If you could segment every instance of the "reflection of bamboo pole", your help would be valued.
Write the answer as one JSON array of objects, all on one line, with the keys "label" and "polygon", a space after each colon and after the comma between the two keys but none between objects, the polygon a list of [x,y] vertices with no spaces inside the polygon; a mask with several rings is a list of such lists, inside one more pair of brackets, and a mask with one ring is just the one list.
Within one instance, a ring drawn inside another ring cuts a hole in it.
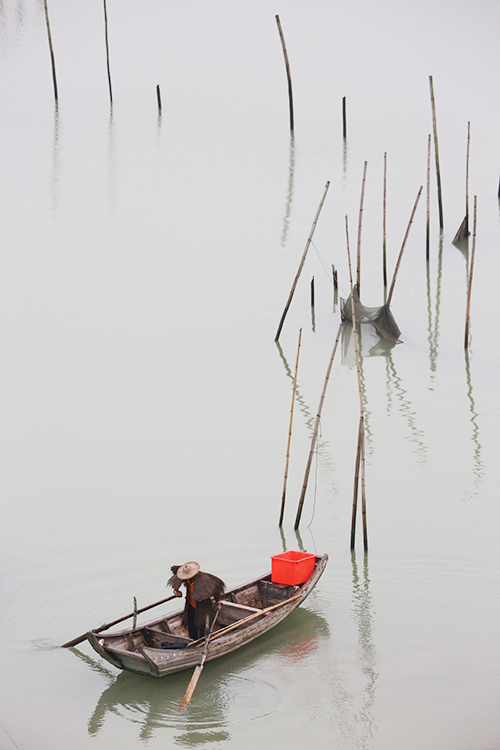
[{"label": "reflection of bamboo pole", "polygon": [[297,273],[295,278],[284,310],[281,318],[275,338],[276,343],[279,339],[283,324],[292,300],[307,254],[316,226],[330,183],[328,180],[325,187],[325,190],[315,216],[313,223],[302,257]]},{"label": "reflection of bamboo pole", "polygon": [[389,293],[387,300],[387,304],[390,305],[395,285],[397,275],[402,258],[403,253],[407,240],[412,223],[418,204],[423,188],[421,185],[418,193],[412,212],[407,228],[403,242],[398,259],[393,276]]},{"label": "reflection of bamboo pole", "polygon": [[367,166],[367,161],[365,161],[364,166],[361,195],[360,202],[359,216],[358,229],[357,252],[357,279],[356,283],[359,297],[360,295],[360,279],[361,257],[361,236],[362,220],[364,197],[365,185]]},{"label": "reflection of bamboo pole", "polygon": [[109,87],[110,101],[111,105],[113,101],[110,69],[109,53],[108,36],[108,24],[107,15],[106,0],[103,0],[104,8],[105,32],[105,43],[106,49],[107,69],[108,81]]},{"label": "reflection of bamboo pole", "polygon": [[[346,236],[350,283],[351,295],[351,310],[354,340],[359,397],[360,401],[360,424],[358,438],[358,446],[359,460],[356,461],[356,465],[355,488],[357,497],[357,489],[358,481],[357,477],[359,466],[361,469],[362,505],[364,548],[366,552],[368,548],[366,505],[365,464],[364,414],[364,404],[362,388],[360,362],[357,338],[353,283],[352,278],[351,260],[349,244],[348,219],[346,215],[345,219],[346,225]],[[351,549],[354,549],[355,527],[355,512],[357,505],[356,499],[356,508],[353,502],[353,516],[351,528]]]},{"label": "reflection of bamboo pole", "polygon": [[438,201],[439,213],[440,229],[442,230],[444,225],[441,186],[441,179],[439,159],[438,137],[437,132],[437,126],[435,102],[432,76],[429,76],[431,101],[432,108],[433,126],[434,135],[435,153],[436,172],[437,182]]},{"label": "reflection of bamboo pole", "polygon": [[475,254],[476,236],[477,206],[477,196],[474,196],[473,234],[473,237],[469,278],[467,301],[466,319],[465,336],[464,346],[466,351],[468,349],[469,337],[469,328],[470,308],[471,294],[473,271]]},{"label": "reflection of bamboo pole", "polygon": [[279,17],[280,16],[276,15],[276,20],[278,28],[282,46],[285,62],[288,84],[289,101],[290,121],[290,129],[293,133],[294,129],[294,120],[293,105],[292,86],[291,75],[288,57],[283,33]]},{"label": "reflection of bamboo pole", "polygon": [[387,294],[387,273],[386,250],[386,196],[387,174],[387,154],[385,151],[384,156],[384,168],[383,191],[383,272],[384,294],[384,302]]},{"label": "reflection of bamboo pole", "polygon": [[301,493],[294,527],[296,531],[299,527],[307,486],[315,446],[317,437],[323,404],[336,351],[342,328],[342,322],[339,326],[328,366],[323,388],[321,395],[312,438],[310,451],[307,464]]},{"label": "reflection of bamboo pole", "polygon": [[295,372],[293,381],[292,396],[292,400],[290,413],[289,432],[287,448],[285,471],[283,486],[281,508],[279,520],[279,527],[281,527],[283,522],[285,503],[286,489],[288,473],[289,460],[293,418],[294,403],[295,399],[298,367],[302,332],[302,327],[299,332],[299,336],[296,360]]},{"label": "reflection of bamboo pole", "polygon": [[58,92],[56,76],[55,63],[51,34],[48,13],[47,0],[44,0],[44,7],[48,38],[50,54],[51,58],[52,76],[53,80],[54,93],[56,104],[58,101]]},{"label": "reflection of bamboo pole", "polygon": [[431,150],[431,136],[429,133],[428,138],[427,165],[427,184],[426,207],[426,260],[428,261],[430,257],[430,172]]}]

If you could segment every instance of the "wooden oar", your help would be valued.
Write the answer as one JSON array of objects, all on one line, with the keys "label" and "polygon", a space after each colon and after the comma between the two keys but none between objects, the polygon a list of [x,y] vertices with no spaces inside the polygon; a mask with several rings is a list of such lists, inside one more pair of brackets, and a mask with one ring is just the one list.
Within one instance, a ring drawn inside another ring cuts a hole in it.
[{"label": "wooden oar", "polygon": [[[106,623],[91,631],[94,633],[98,633],[108,629],[113,626],[123,621],[162,604],[178,597],[173,595],[150,605],[144,607],[122,617],[117,619],[110,623]],[[84,634],[60,646],[64,648],[76,646],[86,640],[86,634]]]},{"label": "wooden oar", "polygon": [[[260,616],[287,604],[302,596],[302,593],[298,593],[293,596],[283,601],[254,613],[243,619],[239,620],[228,626],[217,631],[212,638],[212,640],[224,635],[238,627]],[[199,645],[203,640],[200,639],[189,644],[189,648]]]},{"label": "wooden oar", "polygon": [[216,621],[220,611],[220,608],[218,608],[213,619],[211,627],[209,627],[209,617],[206,618],[206,632],[204,646],[201,652],[199,661],[195,669],[185,693],[181,702],[178,707],[178,710],[183,710],[189,703],[203,669],[204,663],[206,659],[208,646],[213,630]]}]

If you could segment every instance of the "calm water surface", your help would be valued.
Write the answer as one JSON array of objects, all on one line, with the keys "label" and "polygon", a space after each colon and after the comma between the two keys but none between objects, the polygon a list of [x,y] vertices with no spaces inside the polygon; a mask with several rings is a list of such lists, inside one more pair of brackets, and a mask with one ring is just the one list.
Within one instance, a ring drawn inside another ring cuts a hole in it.
[{"label": "calm water surface", "polygon": [[[496,299],[499,274],[500,75],[499,6],[494,2],[311,2],[195,3],[176,7],[156,1],[107,3],[114,105],[109,112],[102,4],[49,1],[60,104],[55,108],[42,2],[4,0],[0,4],[0,169],[1,523],[0,570],[2,611],[0,749],[182,747],[287,748],[497,750],[500,746],[500,565],[498,488],[498,345],[491,300]],[[175,711],[190,676],[186,672],[161,682],[119,672],[101,662],[85,644],[70,652],[55,646],[108,620],[163,597],[170,565],[194,558],[232,586],[269,570],[269,555],[301,547],[331,556],[328,569],[306,604],[269,635],[205,669],[188,711]],[[363,163],[368,162],[362,233],[362,298],[368,306],[382,304],[382,185],[384,152],[388,152],[387,231],[389,277],[395,265],[418,188],[425,186],[403,259],[391,307],[402,333],[402,344],[384,348],[370,328],[361,330],[362,376],[366,410],[369,555],[348,552],[359,403],[352,342],[346,331],[333,366],[300,532],[293,525],[318,402],[339,321],[330,279],[331,263],[337,267],[342,295],[349,293],[343,217],[348,214],[355,249]],[[460,252],[451,242],[465,214],[465,159],[468,121],[471,125],[470,200],[477,194],[478,216],[469,356],[463,356],[466,292],[472,243]],[[433,75],[437,106],[445,224],[440,235],[434,170],[431,184],[431,259],[425,263],[425,195],[428,134],[432,131],[428,75]],[[284,531],[277,530],[298,332],[303,331]],[[273,338],[327,179],[332,182],[278,348]],[[293,75],[296,133],[290,140],[285,70],[274,14],[280,13]],[[347,96],[348,138],[342,141],[341,97]],[[313,275],[317,297],[313,321],[308,296]],[[158,117],[155,85],[160,84],[164,109]]]}]

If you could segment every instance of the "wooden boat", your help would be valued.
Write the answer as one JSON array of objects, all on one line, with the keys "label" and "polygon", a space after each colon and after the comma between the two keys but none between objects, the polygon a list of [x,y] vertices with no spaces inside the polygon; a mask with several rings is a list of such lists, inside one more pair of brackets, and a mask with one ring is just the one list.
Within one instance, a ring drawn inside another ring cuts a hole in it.
[{"label": "wooden boat", "polygon": [[[314,587],[325,569],[328,559],[327,554],[315,558],[313,573],[305,582],[299,585],[284,585],[271,582],[271,573],[226,591],[208,648],[206,660],[210,661],[240,648],[277,625],[301,604]],[[86,638],[98,654],[118,668],[140,674],[162,677],[175,672],[195,667],[198,663],[205,639],[191,640],[182,624],[182,609],[168,615],[164,615],[141,625],[111,633],[87,632]]]}]

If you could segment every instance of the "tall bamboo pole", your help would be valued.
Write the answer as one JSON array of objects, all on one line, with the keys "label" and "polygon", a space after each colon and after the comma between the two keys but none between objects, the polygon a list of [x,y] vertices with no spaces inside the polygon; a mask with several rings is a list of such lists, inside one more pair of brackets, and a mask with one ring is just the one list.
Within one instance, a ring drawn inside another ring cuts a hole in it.
[{"label": "tall bamboo pole", "polygon": [[317,413],[311,442],[311,446],[307,464],[301,493],[294,527],[295,531],[299,528],[310,471],[320,422],[322,408],[335,355],[342,328],[342,323],[340,323],[330,359],[321,395]]},{"label": "tall bamboo pole", "polygon": [[105,44],[106,50],[107,68],[107,72],[109,88],[110,99],[110,103],[112,106],[113,101],[110,68],[109,52],[108,33],[108,26],[107,11],[106,0],[103,0],[104,9],[105,31]]},{"label": "tall bamboo pole", "polygon": [[51,60],[52,73],[54,92],[55,99],[56,105],[58,102],[58,90],[56,77],[55,60],[53,49],[51,34],[48,11],[47,0],[44,0],[44,8],[46,23],[48,38],[49,47]]},{"label": "tall bamboo pole", "polygon": [[469,277],[467,300],[465,336],[464,346],[466,351],[468,350],[469,338],[469,328],[470,310],[471,294],[473,271],[474,265],[476,238],[477,208],[477,196],[474,196],[473,234],[471,258]]},{"label": "tall bamboo pole", "polygon": [[387,269],[386,246],[386,197],[387,175],[387,154],[385,151],[384,156],[384,167],[383,190],[383,273],[384,295],[384,301],[386,300],[387,290]]},{"label": "tall bamboo pole", "polygon": [[327,181],[324,192],[315,216],[312,226],[301,260],[297,273],[295,278],[284,310],[281,318],[275,338],[276,343],[279,339],[283,324],[292,300],[307,254],[316,226],[330,183],[331,182]]},{"label": "tall bamboo pole", "polygon": [[157,85],[156,87],[157,97],[158,111],[158,115],[160,118],[162,111],[161,94],[159,85]]},{"label": "tall bamboo pole", "polygon": [[432,107],[433,127],[434,136],[435,154],[436,171],[437,185],[438,201],[439,215],[440,229],[443,230],[444,225],[442,201],[441,180],[439,157],[437,126],[435,102],[432,76],[429,76],[430,89],[431,103]]},{"label": "tall bamboo pole", "polygon": [[423,188],[423,186],[421,186],[418,193],[412,212],[407,228],[401,249],[399,255],[393,276],[389,293],[387,300],[387,304],[390,305],[395,285],[397,275],[402,258],[405,247],[413,220]]},{"label": "tall bamboo pole", "polygon": [[358,229],[357,252],[357,279],[356,283],[359,297],[361,293],[360,288],[360,280],[361,258],[361,237],[362,221],[364,198],[365,185],[367,166],[367,161],[364,161],[364,168],[361,193],[359,215]]},{"label": "tall bamboo pole", "polygon": [[293,102],[292,87],[291,74],[289,62],[283,33],[279,17],[279,15],[276,15],[276,19],[284,56],[288,84],[289,102],[290,124],[290,129],[293,133],[294,129],[294,121]]},{"label": "tall bamboo pole", "polygon": [[347,127],[346,106],[346,98],[344,95],[342,102],[342,107],[343,129],[343,137],[345,141],[347,137]]},{"label": "tall bamboo pole", "polygon": [[[359,463],[357,462],[355,481],[356,497],[357,499],[357,473],[360,465],[361,472],[362,506],[364,547],[365,553],[368,549],[366,502],[365,467],[365,448],[364,425],[364,402],[362,388],[360,363],[357,336],[354,297],[354,293],[349,242],[348,219],[346,215],[345,219],[346,227],[346,238],[350,281],[351,297],[351,310],[354,340],[359,397],[360,403],[360,423],[358,435],[358,441]],[[353,515],[351,527],[351,550],[354,549],[355,530],[357,503],[353,503]]]},{"label": "tall bamboo pole", "polygon": [[430,255],[430,174],[431,152],[431,136],[429,133],[428,138],[427,163],[427,182],[426,205],[426,260],[429,261]]},{"label": "tall bamboo pole", "polygon": [[282,527],[285,505],[286,490],[288,473],[290,449],[292,430],[294,405],[296,392],[296,387],[299,358],[300,348],[301,344],[302,328],[299,331],[299,335],[295,369],[292,392],[292,399],[290,413],[289,432],[287,446],[286,461],[284,478],[282,496],[282,500],[279,521],[279,527]]}]

